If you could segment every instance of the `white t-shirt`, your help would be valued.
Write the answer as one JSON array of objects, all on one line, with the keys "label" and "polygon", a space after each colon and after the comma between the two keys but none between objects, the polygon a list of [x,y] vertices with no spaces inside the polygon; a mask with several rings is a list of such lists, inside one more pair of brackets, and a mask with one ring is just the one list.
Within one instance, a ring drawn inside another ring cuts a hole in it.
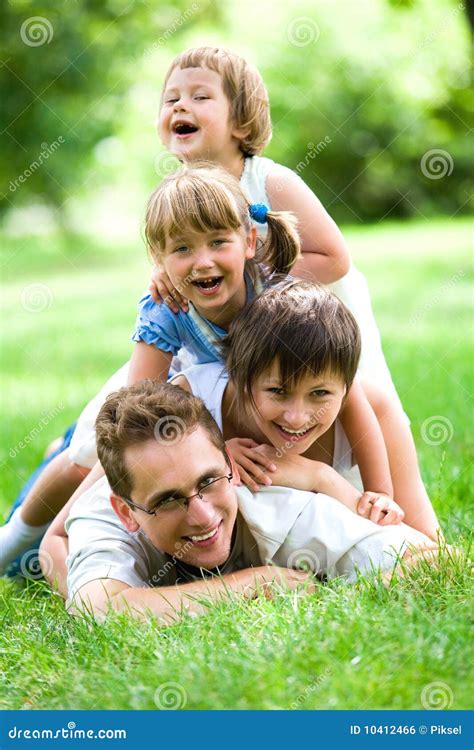
[{"label": "white t-shirt", "polygon": [[[229,559],[220,569],[221,574],[264,564],[298,568],[303,563],[319,575],[330,578],[343,576],[352,582],[358,573],[378,568],[383,571],[391,569],[408,544],[417,544],[427,539],[422,534],[404,525],[382,527],[357,516],[336,500],[325,495],[271,486],[253,494],[245,487],[236,487],[238,507],[237,532]],[[110,504],[110,489],[106,478],[102,478],[76,501],[66,522],[66,530],[69,536],[68,575],[68,596],[69,602],[83,585],[97,579],[112,578],[134,587],[164,586],[196,579],[199,574],[156,548],[141,530],[132,534],[121,523]]]}]

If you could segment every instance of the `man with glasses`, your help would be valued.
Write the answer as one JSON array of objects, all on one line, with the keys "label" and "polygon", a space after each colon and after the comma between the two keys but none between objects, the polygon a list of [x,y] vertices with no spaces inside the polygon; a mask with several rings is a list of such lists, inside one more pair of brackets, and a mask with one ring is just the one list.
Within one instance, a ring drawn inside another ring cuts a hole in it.
[{"label": "man with glasses", "polygon": [[[376,566],[385,571],[393,570],[397,554],[417,555],[411,545],[417,545],[420,555],[436,548],[423,535],[403,525],[381,527],[354,514],[337,501],[321,493],[328,488],[339,493],[359,493],[330,469],[315,480],[314,463],[298,456],[296,470],[290,459],[279,478],[301,488],[266,487],[256,494],[235,485],[232,467],[220,430],[201,400],[175,386],[145,381],[110,395],[100,412],[96,425],[98,454],[106,475],[75,502],[65,525],[69,538],[68,595],[75,608],[86,608],[101,616],[110,607],[144,618],[151,612],[161,623],[169,623],[185,610],[198,613],[210,602],[230,593],[252,597],[267,589],[274,580],[291,589],[304,583],[306,593],[314,590],[315,574],[325,578],[341,575],[354,579],[357,569],[364,571]],[[49,535],[42,546],[43,555],[51,550]],[[311,570],[294,570],[302,560]]]}]

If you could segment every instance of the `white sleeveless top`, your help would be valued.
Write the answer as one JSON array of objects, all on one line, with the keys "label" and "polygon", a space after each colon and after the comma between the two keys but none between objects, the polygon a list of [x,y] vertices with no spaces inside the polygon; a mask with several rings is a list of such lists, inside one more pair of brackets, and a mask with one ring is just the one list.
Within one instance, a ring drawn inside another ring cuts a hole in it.
[{"label": "white sleeveless top", "polygon": [[[399,401],[382,349],[380,335],[372,309],[367,281],[361,272],[351,263],[350,271],[339,281],[327,285],[346,305],[350,309],[357,321],[361,332],[362,345],[360,362],[358,372],[364,378],[373,382],[391,396]],[[240,180],[240,184],[244,192],[252,203],[263,203],[272,208],[266,189],[266,181],[269,174],[286,173],[296,180],[302,179],[296,173],[266,157],[253,156],[245,159],[243,172]],[[255,223],[259,237],[265,239],[267,230],[266,225]]]},{"label": "white sleeveless top", "polygon": [[[223,433],[222,408],[224,392],[228,382],[228,375],[222,363],[217,362],[192,366],[181,373],[187,380],[193,394],[202,399]],[[336,418],[335,425],[335,437],[333,461],[332,466],[341,475],[362,491],[362,484],[358,467],[352,465],[352,449],[340,421]],[[174,378],[169,381],[173,382]]]}]

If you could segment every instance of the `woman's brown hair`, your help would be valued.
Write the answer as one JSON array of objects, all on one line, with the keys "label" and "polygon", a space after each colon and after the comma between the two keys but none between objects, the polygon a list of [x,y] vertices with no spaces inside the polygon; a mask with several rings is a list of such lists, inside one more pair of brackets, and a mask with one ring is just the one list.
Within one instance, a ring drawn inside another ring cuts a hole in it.
[{"label": "woman's brown hair", "polygon": [[256,379],[277,361],[281,382],[289,387],[308,374],[317,375],[328,372],[341,378],[349,391],[357,370],[360,356],[361,342],[359,327],[353,315],[335,295],[325,288],[313,282],[294,280],[281,283],[268,289],[241,310],[232,323],[222,348],[230,378],[235,387],[238,409],[244,413],[249,402],[255,407],[252,395],[252,386]]}]

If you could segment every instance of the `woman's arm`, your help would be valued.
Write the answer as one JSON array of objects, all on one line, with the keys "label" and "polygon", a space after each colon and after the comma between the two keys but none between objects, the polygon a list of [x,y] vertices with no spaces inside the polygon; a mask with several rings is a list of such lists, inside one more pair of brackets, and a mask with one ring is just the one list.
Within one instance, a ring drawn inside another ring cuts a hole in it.
[{"label": "woman's arm", "polygon": [[388,455],[382,431],[376,416],[365,394],[361,384],[356,380],[351,387],[339,416],[346,435],[351,446],[355,460],[359,467],[363,484],[365,490],[393,497],[393,486],[391,478]]},{"label": "woman's arm", "polygon": [[165,352],[152,345],[147,344],[140,340],[136,345],[132,354],[128,378],[128,385],[130,385],[144,379],[151,379],[166,383],[168,376],[173,355],[169,352]]},{"label": "woman's arm", "polygon": [[65,528],[65,523],[72,506],[79,496],[105,474],[101,465],[98,461],[88,475],[73,494],[49,527],[41,543],[39,556],[45,578],[53,588],[57,589],[66,599],[67,595],[67,571],[66,560],[68,553],[68,538]]},{"label": "woman's arm", "polygon": [[293,456],[288,454],[279,457],[274,447],[266,445],[261,445],[254,449],[273,461],[277,469],[271,473],[272,484],[308,491],[325,494],[339,501],[354,513],[382,526],[400,522],[403,518],[403,513],[397,505],[391,498],[382,496],[378,497],[372,493],[364,493],[363,495],[333,468],[327,464],[300,456]]},{"label": "woman's arm", "polygon": [[350,255],[342,234],[319,200],[298,176],[286,171],[282,171],[269,175],[266,182],[266,190],[273,211],[281,210],[292,211],[298,219],[298,232],[301,239],[302,258],[293,267],[292,272],[295,276],[327,284],[338,280],[348,272],[350,265]]},{"label": "woman's arm", "polygon": [[278,457],[276,449],[272,446],[263,444],[254,449],[262,454],[272,461],[276,468],[271,477],[273,485],[284,486],[300,490],[326,494],[346,505],[352,512],[357,513],[358,503],[361,497],[361,493],[331,467],[327,464],[297,455],[286,454]]}]

